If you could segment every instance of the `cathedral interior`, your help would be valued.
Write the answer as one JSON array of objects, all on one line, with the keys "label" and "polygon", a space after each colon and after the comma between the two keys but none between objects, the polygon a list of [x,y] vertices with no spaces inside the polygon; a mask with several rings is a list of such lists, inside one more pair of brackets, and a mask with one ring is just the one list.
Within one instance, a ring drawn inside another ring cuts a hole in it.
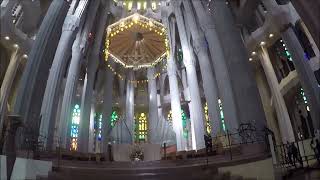
[{"label": "cathedral interior", "polygon": [[153,179],[232,180],[320,179],[320,39],[319,0],[22,0],[1,0],[0,63],[0,179],[16,180],[29,179],[45,180],[88,179]]}]

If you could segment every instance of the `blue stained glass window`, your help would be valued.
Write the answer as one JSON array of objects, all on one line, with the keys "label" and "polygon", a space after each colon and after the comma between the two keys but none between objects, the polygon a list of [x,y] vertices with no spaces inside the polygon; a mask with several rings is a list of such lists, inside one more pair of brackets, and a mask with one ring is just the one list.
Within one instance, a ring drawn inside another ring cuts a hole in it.
[{"label": "blue stained glass window", "polygon": [[77,140],[79,133],[80,116],[80,107],[77,103],[74,107],[73,112],[72,110],[71,125],[71,130],[70,130],[71,132],[70,137],[71,135],[71,140],[70,144],[71,142],[70,150],[74,150],[73,151],[77,150]]}]

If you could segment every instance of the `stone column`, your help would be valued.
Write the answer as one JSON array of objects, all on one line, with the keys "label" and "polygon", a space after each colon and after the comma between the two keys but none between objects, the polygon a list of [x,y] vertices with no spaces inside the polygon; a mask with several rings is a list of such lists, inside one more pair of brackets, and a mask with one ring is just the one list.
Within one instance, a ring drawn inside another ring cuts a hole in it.
[{"label": "stone column", "polygon": [[127,78],[126,93],[126,100],[125,117],[122,128],[122,135],[123,143],[128,143],[130,144],[134,142],[134,99],[134,82],[133,84],[134,76],[134,72],[133,70],[129,70]]},{"label": "stone column", "polygon": [[[18,88],[16,100],[14,108],[14,113],[22,116],[23,122],[29,126],[35,126],[38,122],[30,118],[34,115],[30,112],[34,112],[38,116],[40,110],[45,87],[50,68],[61,33],[61,28],[69,7],[68,2],[60,0],[54,0],[51,4],[44,18],[37,34],[37,38],[36,38],[30,53]],[[38,129],[37,125],[36,127],[37,131]]]},{"label": "stone column", "polygon": [[[113,90],[114,74],[110,69],[106,67],[105,72],[104,90],[103,101],[103,113],[102,118],[103,116],[102,129],[102,133],[101,148],[101,152],[106,153],[108,152],[108,143],[110,140],[110,134],[112,130],[110,117],[111,117],[112,110],[113,104]],[[108,65],[112,66],[114,69],[115,64],[113,60],[109,60],[108,63]]]},{"label": "stone column", "polygon": [[[89,34],[92,28],[94,20],[98,7],[100,3],[100,0],[98,0],[90,4],[88,11],[88,13],[84,27],[78,33],[76,39],[73,44],[72,49],[72,56],[68,71],[65,90],[63,96],[62,107],[60,117],[59,134],[62,141],[61,143],[65,143],[63,139],[66,139],[66,135],[68,134],[68,129],[63,129],[68,127],[67,124],[71,117],[72,105],[72,101],[77,88],[79,72],[82,59],[84,55],[85,50],[87,46]],[[84,148],[81,148],[83,143],[88,143],[87,141],[85,142],[81,141],[81,138],[78,139],[79,150],[83,153]],[[60,144],[64,147],[66,145]]]},{"label": "stone column", "polygon": [[158,131],[158,113],[157,92],[156,79],[154,79],[155,70],[152,66],[151,68],[148,68],[147,73],[148,80],[148,84],[149,104],[149,126],[148,131],[149,143],[156,144],[160,143],[158,139],[160,131]]},{"label": "stone column", "polygon": [[[237,26],[233,15],[225,0],[216,0],[213,4],[213,8],[214,10],[211,17],[215,24],[214,28],[215,26],[224,53],[231,84],[235,102],[238,122],[243,123],[251,123],[255,125],[257,130],[261,130],[266,126],[266,122],[264,113],[261,101],[254,76],[253,72],[249,63],[247,52],[240,34],[240,30]],[[236,129],[232,129],[227,126],[228,130],[234,131]],[[226,118],[226,122],[230,121]],[[211,54],[214,56],[216,54]],[[224,111],[227,113],[229,111]]]},{"label": "stone column", "polygon": [[275,110],[278,118],[278,122],[280,129],[283,144],[284,143],[288,142],[286,141],[293,142],[295,141],[293,130],[288,112],[284,99],[280,91],[279,85],[275,72],[271,63],[269,55],[266,48],[262,47],[260,52],[259,53],[260,61],[263,68],[265,72],[266,76],[272,95],[275,107]]},{"label": "stone column", "polygon": [[[85,79],[84,87],[83,89],[81,101],[80,124],[81,129],[79,133],[81,134],[83,130],[89,131],[89,127],[90,121],[89,123],[91,108],[94,84],[95,77],[99,62],[100,48],[102,44],[105,30],[105,27],[108,20],[108,13],[109,6],[105,6],[102,10],[103,13],[101,14],[100,18],[93,45],[92,50],[89,56],[88,61],[87,73]],[[86,148],[80,148],[85,152],[87,152]],[[88,132],[84,134],[87,134],[87,135],[84,136],[88,137]],[[83,142],[89,142],[87,141],[83,140],[85,141]]]},{"label": "stone column", "polygon": [[227,63],[217,32],[216,28],[212,20],[212,17],[208,14],[200,1],[192,1],[196,14],[200,24],[200,26],[204,33],[208,43],[211,56],[212,63],[214,70],[218,86],[219,92],[220,97],[223,103],[223,108],[225,112],[225,118],[227,122],[227,127],[229,130],[238,128],[239,124],[237,117],[236,106],[233,93],[230,76],[229,75],[229,71],[227,67]]},{"label": "stone column", "polygon": [[[72,57],[69,68],[66,83],[64,90],[62,104],[61,110],[61,114],[56,115],[60,117],[58,133],[61,141],[60,147],[66,148],[66,143],[67,143],[66,138],[69,134],[68,124],[71,118],[72,107],[72,101],[77,88],[78,82],[78,77],[80,65],[80,62],[82,58],[82,55],[78,48],[81,48],[77,45],[73,47],[72,53]],[[74,42],[77,43],[77,40]],[[79,145],[79,140],[78,143]]]},{"label": "stone column", "polygon": [[94,153],[94,119],[95,115],[94,115],[96,111],[95,103],[92,103],[90,107],[90,115],[89,120],[88,137],[87,135],[86,139],[85,139],[82,138],[83,143],[86,140],[87,140],[85,144],[86,148],[88,148],[83,150],[89,153]]},{"label": "stone column", "polygon": [[288,28],[282,32],[282,37],[288,49],[292,56],[293,62],[295,66],[299,78],[302,86],[305,92],[311,112],[310,111],[313,122],[313,124],[315,129],[319,129],[320,127],[320,89],[319,85],[311,68],[304,56],[304,51],[297,38],[291,26],[288,26]]},{"label": "stone column", "polygon": [[198,27],[196,23],[195,15],[193,12],[191,3],[187,0],[188,1],[183,1],[186,10],[185,13],[185,18],[188,23],[193,40],[195,51],[198,57],[198,61],[200,66],[203,83],[203,87],[206,99],[208,106],[210,122],[212,129],[212,137],[216,136],[220,130],[221,124],[219,108],[218,101],[218,90],[215,77],[212,68],[210,61],[209,55],[207,49],[208,49],[205,37],[201,31]]},{"label": "stone column", "polygon": [[[75,14],[69,14],[66,18],[62,29],[62,33],[50,71],[45,92],[44,98],[41,109],[41,115],[42,117],[39,131],[41,136],[49,137],[46,143],[44,141],[44,145],[49,148],[52,144],[52,132],[53,127],[52,125],[55,118],[56,111],[58,100],[59,89],[61,88],[61,83],[63,76],[64,71],[66,68],[71,49],[71,47],[78,29],[81,19],[83,19],[83,13],[86,9],[88,3],[87,0],[81,0],[78,5],[74,13]],[[63,127],[59,126],[59,136],[63,135],[60,141],[63,148],[66,144],[66,133],[67,126]],[[64,132],[61,132],[62,128]],[[62,120],[59,124],[61,125]]]},{"label": "stone column", "polygon": [[12,54],[11,55],[10,61],[5,75],[3,81],[1,85],[0,94],[0,140],[1,138],[3,126],[5,122],[5,118],[7,113],[7,109],[8,99],[12,90],[12,85],[18,68],[20,63],[20,56],[18,52],[19,50],[18,46],[17,48],[14,49]]},{"label": "stone column", "polygon": [[[191,57],[193,57],[193,53],[189,47],[188,37],[187,37],[185,24],[183,19],[182,12],[179,5],[175,4],[174,11],[176,16],[178,28],[183,54],[183,61],[186,68],[188,84],[189,92],[190,90],[191,107],[190,111],[191,121],[192,145],[192,149],[197,150],[205,148],[204,139],[205,130],[204,126],[205,122],[204,119],[204,115],[201,100],[197,76],[195,65],[195,59]],[[174,47],[176,46],[171,46]]]},{"label": "stone column", "polygon": [[[181,109],[180,96],[177,77],[177,70],[174,56],[175,52],[175,48],[171,48],[170,51],[170,56],[168,57],[167,64],[167,71],[169,79],[170,95],[171,101],[172,121],[173,131],[175,132],[176,138],[176,145],[177,151],[181,151],[186,150],[186,142],[184,138],[183,140],[183,133],[182,124]],[[163,19],[164,24],[167,28],[169,38],[170,46],[171,47],[175,47],[175,27],[170,24],[169,23],[167,18],[166,15]]]}]

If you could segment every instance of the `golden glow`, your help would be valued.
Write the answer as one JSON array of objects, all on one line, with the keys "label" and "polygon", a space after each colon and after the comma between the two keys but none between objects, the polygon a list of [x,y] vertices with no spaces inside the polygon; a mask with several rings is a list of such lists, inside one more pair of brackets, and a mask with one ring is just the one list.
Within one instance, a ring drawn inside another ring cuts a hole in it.
[{"label": "golden glow", "polygon": [[206,123],[205,121],[206,126],[206,130],[208,134],[210,134],[212,130],[210,123],[210,120],[208,110],[208,105],[206,101],[204,108],[205,117]]},{"label": "golden glow", "polygon": [[129,1],[128,4],[128,10],[131,11],[132,7],[132,1]]},{"label": "golden glow", "polygon": [[72,139],[71,146],[71,150],[76,151],[77,149],[77,139],[73,138]]},{"label": "golden glow", "polygon": [[153,1],[151,5],[152,10],[156,10],[157,6],[155,1]]},{"label": "golden glow", "polygon": [[141,8],[141,3],[139,2],[137,2],[137,10],[140,10]]},{"label": "golden glow", "polygon": [[147,8],[147,4],[146,0],[143,4],[143,9],[145,10]]},{"label": "golden glow", "polygon": [[137,136],[138,134],[137,140],[140,141],[146,141],[147,135],[147,119],[146,114],[142,112],[142,114],[141,112],[138,118],[138,129]]}]

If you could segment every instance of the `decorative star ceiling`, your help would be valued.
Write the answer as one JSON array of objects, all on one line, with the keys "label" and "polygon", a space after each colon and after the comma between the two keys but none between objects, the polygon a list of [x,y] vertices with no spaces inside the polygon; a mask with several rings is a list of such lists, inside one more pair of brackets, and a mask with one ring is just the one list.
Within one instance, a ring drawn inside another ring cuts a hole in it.
[{"label": "decorative star ceiling", "polygon": [[165,58],[169,51],[169,47],[167,37],[167,32],[164,25],[154,20],[150,19],[138,14],[134,14],[126,18],[120,20],[112,25],[108,26],[106,40],[105,58],[107,61],[109,57],[113,58],[114,60],[122,65],[126,68],[131,68],[138,69],[144,67],[148,67],[156,65],[160,61]]}]

